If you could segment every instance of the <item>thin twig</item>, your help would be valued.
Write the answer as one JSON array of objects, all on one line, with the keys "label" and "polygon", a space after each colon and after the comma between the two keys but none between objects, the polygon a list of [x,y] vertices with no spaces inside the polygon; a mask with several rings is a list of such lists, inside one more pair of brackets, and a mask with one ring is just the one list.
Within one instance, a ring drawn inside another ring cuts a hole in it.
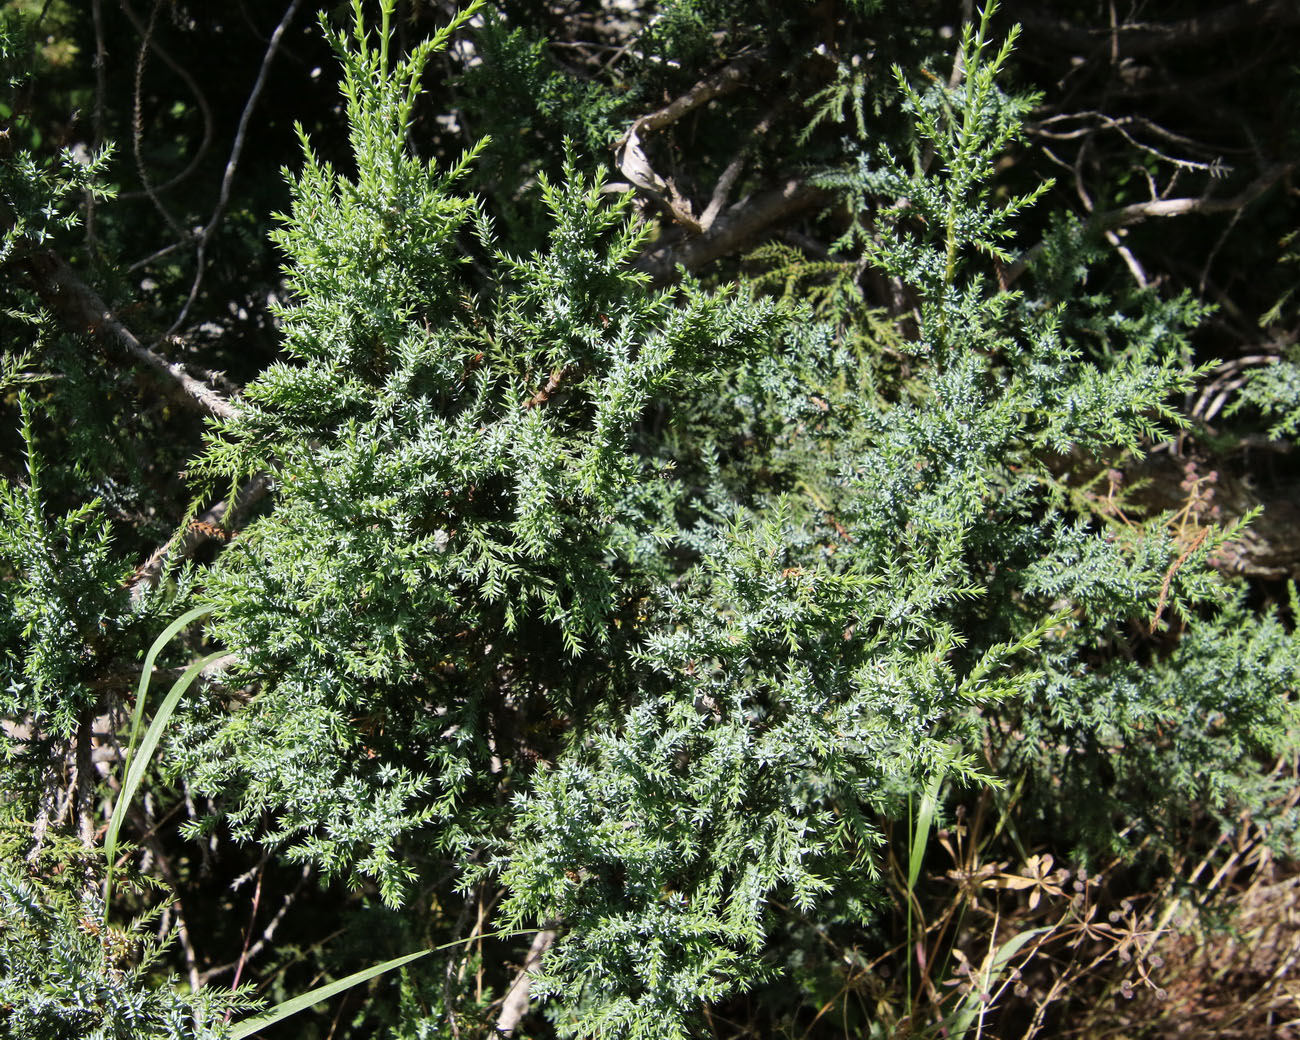
[{"label": "thin twig", "polygon": [[[1228,198],[1199,197],[1195,198],[1158,199],[1126,206],[1092,215],[1090,223],[1103,229],[1110,229],[1131,226],[1152,218],[1170,218],[1194,213],[1203,214],[1214,214],[1238,211],[1257,199],[1282,178],[1297,167],[1295,162],[1272,165],[1240,193]],[[1003,274],[1003,285],[1010,286],[1044,250],[1044,243],[1039,243],[1021,255]]]},{"label": "thin twig", "polygon": [[[97,153],[103,147],[106,82],[106,68],[107,52],[105,46],[102,13],[102,0],[92,0],[92,20],[95,37],[95,52],[93,63],[95,74],[95,88],[92,121],[92,139],[93,151]],[[98,252],[95,230],[95,203],[94,192],[88,189],[84,193],[86,239],[88,251],[93,258]]]},{"label": "thin twig", "polygon": [[[264,853],[257,869],[257,879],[253,895],[249,921],[245,934],[244,941],[231,984],[231,992],[238,990],[243,971],[248,959],[248,953],[259,907],[266,864],[269,858],[269,853]],[[228,1024],[232,1012],[228,1009],[225,1016],[225,1020]]]},{"label": "thin twig", "polygon": [[1116,36],[1118,47],[1127,58],[1177,47],[1185,47],[1207,43],[1235,31],[1262,27],[1271,24],[1282,26],[1300,24],[1300,6],[1292,0],[1244,0],[1236,5],[1212,6],[1210,13],[1173,22],[1126,23],[1097,30],[1078,27],[1067,21],[1024,12],[1018,13],[1018,18],[1029,32],[1051,37],[1067,47],[1091,50],[1109,46]]},{"label": "thin twig", "polygon": [[[118,195],[120,199],[136,198],[143,194],[149,197],[161,208],[156,196],[182,183],[195,172],[210,147],[213,136],[214,120],[210,105],[197,82],[183,65],[176,61],[154,38],[153,27],[158,9],[156,4],[147,32],[127,0],[122,0],[123,9],[137,31],[144,37],[138,62],[134,106],[136,160],[142,176],[143,192],[125,192]],[[193,96],[203,121],[203,132],[201,140],[190,161],[185,168],[160,185],[150,185],[144,177],[139,135],[142,131],[141,109],[141,78],[147,49],[152,50],[175,75],[183,81]]]},{"label": "thin twig", "polygon": [[198,295],[205,271],[208,247],[228,203],[232,184],[242,153],[251,116],[265,84],[269,70],[282,36],[298,10],[302,0],[292,0],[271,36],[255,82],[240,117],[233,146],[224,172],[218,201],[208,222],[199,236],[198,243],[195,274],[189,295],[178,316],[169,329],[167,335],[174,335],[184,323]]},{"label": "thin twig", "polygon": [[135,69],[133,93],[132,124],[132,147],[137,171],[144,193],[161,215],[175,237],[181,238],[183,233],[179,224],[158,195],[151,181],[143,160],[142,144],[143,138],[143,79],[146,61],[152,45],[157,16],[163,0],[155,0],[147,26],[142,26],[128,0],[121,0],[123,10],[142,37]]},{"label": "thin twig", "polygon": [[278,927],[302,890],[311,873],[311,866],[308,864],[303,866],[299,880],[291,891],[285,896],[276,912],[255,941],[241,953],[241,961],[234,961],[204,971],[200,977],[202,983],[206,984],[216,977],[234,968],[242,962],[246,964],[252,962],[271,941]]}]

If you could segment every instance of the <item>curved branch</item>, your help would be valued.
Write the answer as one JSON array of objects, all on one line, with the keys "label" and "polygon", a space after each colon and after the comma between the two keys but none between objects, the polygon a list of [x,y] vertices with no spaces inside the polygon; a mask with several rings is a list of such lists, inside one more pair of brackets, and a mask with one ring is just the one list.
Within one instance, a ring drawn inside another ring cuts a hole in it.
[{"label": "curved branch", "polygon": [[[160,185],[151,185],[145,180],[145,191],[120,193],[118,198],[132,198],[144,194],[152,197],[168,190],[188,179],[195,171],[210,147],[213,135],[214,120],[209,103],[193,76],[158,43],[153,33],[153,18],[157,12],[156,7],[147,30],[127,0],[123,0],[122,9],[143,39],[138,68],[142,70],[146,48],[151,49],[176,76],[187,86],[194,98],[203,120],[203,133],[201,141],[189,163],[182,170]],[[135,122],[139,122],[140,88],[138,71],[137,78],[135,104]],[[137,163],[141,162],[139,154],[139,137],[137,132],[135,141]]]},{"label": "curved branch", "polygon": [[751,54],[737,60],[697,84],[663,108],[638,118],[618,143],[619,148],[634,133],[659,130],[676,122],[693,110],[720,96],[733,92],[743,86],[750,71],[758,62],[759,54]]},{"label": "curved branch", "polygon": [[1274,26],[1300,25],[1300,5],[1293,0],[1244,0],[1207,14],[1170,22],[1147,22],[1123,24],[1110,28],[1091,30],[1066,21],[1052,19],[1026,11],[1016,13],[1016,19],[1030,32],[1074,49],[1089,50],[1116,42],[1121,53],[1127,57],[1152,53],[1175,47],[1203,45],[1236,31]]},{"label": "curved branch", "polygon": [[718,258],[736,251],[773,226],[795,214],[824,203],[831,197],[830,193],[801,179],[791,178],[778,188],[737,204],[716,219],[707,231],[682,241],[661,245],[642,255],[635,266],[651,275],[655,285],[670,282],[678,265],[695,270]]},{"label": "curved branch", "polygon": [[283,35],[303,0],[291,0],[270,38],[254,84],[240,117],[233,146],[224,172],[218,200],[209,221],[200,234],[198,241],[195,274],[188,297],[176,319],[168,331],[168,335],[174,334],[183,324],[198,295],[205,272],[208,245],[224,214],[229,198],[234,176],[241,157],[251,116],[265,85],[269,70]]},{"label": "curved branch", "polygon": [[[1271,165],[1264,173],[1237,195],[1225,199],[1203,196],[1195,198],[1157,199],[1092,214],[1089,222],[1094,226],[1106,230],[1135,225],[1149,219],[1175,217],[1193,213],[1210,214],[1237,212],[1253,202],[1277,182],[1296,168],[1296,162]],[[1003,289],[1008,288],[1042,253],[1044,245],[1039,243],[1024,253],[1011,265],[1000,272],[1000,283]]]},{"label": "curved branch", "polygon": [[171,398],[192,410],[224,419],[234,419],[241,411],[217,390],[190,375],[180,364],[171,362],[144,345],[118,319],[93,288],[86,284],[58,254],[49,249],[33,249],[21,257],[37,294],[45,305],[75,331],[92,333],[112,341],[161,379],[161,384]]},{"label": "curved branch", "polygon": [[531,977],[540,967],[543,955],[556,938],[557,933],[553,930],[542,930],[536,934],[524,963],[506,995],[495,1028],[498,1034],[508,1036],[512,1034],[528,1008]]}]

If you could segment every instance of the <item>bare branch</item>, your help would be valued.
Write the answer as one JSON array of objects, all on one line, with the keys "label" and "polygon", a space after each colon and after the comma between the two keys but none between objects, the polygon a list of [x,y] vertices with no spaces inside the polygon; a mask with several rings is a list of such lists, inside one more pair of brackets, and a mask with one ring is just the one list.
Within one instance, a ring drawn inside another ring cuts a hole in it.
[{"label": "bare branch", "polygon": [[743,200],[718,217],[707,231],[692,238],[658,246],[642,255],[636,266],[650,274],[656,284],[665,284],[671,280],[678,265],[684,265],[689,270],[697,269],[718,258],[735,251],[780,221],[825,202],[830,196],[828,192],[800,179],[792,178],[777,188],[751,199]]},{"label": "bare branch", "polygon": [[138,598],[157,585],[169,561],[176,558],[188,559],[204,544],[216,537],[221,525],[239,516],[263,497],[270,490],[272,479],[269,474],[261,473],[243,485],[235,495],[233,508],[228,500],[222,500],[198,516],[178,535],[156,550],[136,571],[131,580],[132,598]]},{"label": "bare branch", "polygon": [[745,84],[747,75],[758,62],[758,54],[752,54],[741,58],[698,83],[685,93],[663,108],[638,118],[617,145],[621,147],[632,134],[660,130],[676,122],[693,110],[720,96],[733,92]]},{"label": "bare branch", "polygon": [[[311,873],[311,864],[305,864],[302,869],[300,877],[293,889],[284,896],[279,907],[268,924],[263,928],[258,938],[241,955],[242,962],[246,964],[256,958],[270,941],[289,910],[301,892]],[[235,968],[241,961],[234,961],[206,970],[199,975],[201,984],[206,985],[218,976]]]},{"label": "bare branch", "polygon": [[538,932],[535,936],[523,965],[513,982],[504,999],[503,1005],[495,1027],[497,1033],[508,1036],[512,1034],[528,1008],[531,977],[540,967],[543,955],[555,940],[557,932],[549,929]]},{"label": "bare branch", "polygon": [[[1090,223],[1105,230],[1131,226],[1152,218],[1168,218],[1194,213],[1203,214],[1236,213],[1259,197],[1278,181],[1295,169],[1297,163],[1274,164],[1239,194],[1228,198],[1199,197],[1195,198],[1155,199],[1093,214]],[[1043,251],[1043,244],[1039,243],[1021,255],[1012,265],[1000,273],[1003,288],[1009,287]]]},{"label": "bare branch", "polygon": [[205,271],[207,248],[228,204],[232,183],[244,147],[247,130],[252,113],[264,87],[269,70],[283,34],[292,20],[303,0],[292,0],[271,36],[257,76],[240,118],[234,142],[223,176],[218,200],[209,221],[200,234],[198,242],[195,276],[188,297],[179,314],[168,331],[168,335],[174,334],[183,324],[198,294]]},{"label": "bare branch", "polygon": [[193,410],[221,418],[234,419],[240,410],[216,390],[190,375],[180,364],[171,362],[143,345],[116,317],[96,292],[80,278],[58,254],[49,249],[32,249],[25,254],[25,265],[32,277],[34,289],[45,305],[78,332],[88,332],[109,338],[162,379],[162,384],[173,399]]},{"label": "bare branch", "polygon": [[1273,26],[1300,25],[1300,5],[1293,0],[1244,0],[1240,3],[1222,7],[1208,14],[1171,22],[1147,22],[1119,24],[1114,28],[1090,30],[1067,21],[1055,20],[1027,11],[1017,12],[1016,17],[1029,32],[1052,39],[1068,47],[1086,51],[1114,44],[1120,54],[1127,56],[1151,53],[1174,47],[1206,44],[1235,31]]},{"label": "bare branch", "polygon": [[1275,183],[1295,168],[1295,162],[1273,165],[1238,195],[1228,198],[1199,197],[1193,198],[1160,199],[1137,203],[1104,212],[1094,219],[1101,227],[1110,228],[1129,226],[1154,217],[1167,218],[1191,213],[1212,214],[1238,211],[1256,199]]},{"label": "bare branch", "polygon": [[[206,97],[188,70],[163,49],[154,36],[153,29],[159,5],[155,5],[147,30],[127,0],[122,0],[123,11],[143,38],[141,53],[139,57],[134,108],[136,162],[140,166],[144,192],[161,207],[155,196],[176,186],[189,178],[195,172],[211,145],[214,123],[212,111]],[[203,121],[203,136],[190,161],[185,168],[160,185],[151,185],[144,177],[143,165],[139,153],[141,123],[140,110],[140,78],[147,50],[151,50],[186,84],[196,103]],[[118,198],[139,197],[140,192],[119,193]]]},{"label": "bare branch", "polygon": [[709,203],[699,221],[702,230],[707,230],[712,227],[726,202],[744,166],[745,161],[757,140],[766,134],[772,125],[776,112],[775,108],[764,116],[754,128],[745,143],[728,164],[716,183]]}]

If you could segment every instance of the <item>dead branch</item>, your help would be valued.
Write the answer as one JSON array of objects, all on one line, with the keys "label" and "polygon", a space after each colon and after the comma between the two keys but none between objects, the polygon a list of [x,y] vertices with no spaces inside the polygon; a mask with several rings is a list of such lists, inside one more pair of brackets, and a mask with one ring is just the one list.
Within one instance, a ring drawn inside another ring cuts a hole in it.
[{"label": "dead branch", "polygon": [[632,134],[656,131],[675,123],[690,112],[716,98],[732,92],[744,85],[747,75],[758,62],[759,54],[751,54],[738,59],[711,76],[699,82],[685,93],[661,109],[638,118],[616,146],[621,148]]},{"label": "dead branch", "polygon": [[[1093,214],[1089,223],[1106,231],[1138,224],[1153,218],[1169,218],[1195,213],[1208,215],[1238,212],[1258,198],[1278,181],[1295,169],[1297,164],[1293,162],[1272,165],[1239,194],[1228,198],[1217,198],[1205,196],[1194,198],[1155,199]],[[1000,274],[1003,288],[1009,287],[1042,253],[1044,245],[1039,243],[1024,253]]]},{"label": "dead branch", "polygon": [[267,76],[283,35],[303,0],[291,0],[269,40],[254,84],[241,114],[231,152],[225,168],[218,199],[211,216],[198,238],[195,274],[188,297],[179,314],[168,331],[168,335],[175,334],[183,324],[198,295],[205,271],[207,249],[211,239],[223,216],[228,203],[233,179],[241,157],[251,116],[266,82]]},{"label": "dead branch", "polygon": [[1272,165],[1238,195],[1228,198],[1200,197],[1196,198],[1156,199],[1145,202],[1132,204],[1102,213],[1095,219],[1099,225],[1107,229],[1129,226],[1154,217],[1167,218],[1191,213],[1212,214],[1238,211],[1251,203],[1281,178],[1295,169],[1296,162]]},{"label": "dead branch", "polygon": [[712,227],[723,208],[756,141],[767,133],[774,120],[776,108],[766,114],[752,130],[748,139],[728,164],[716,183],[709,202],[699,221],[701,229],[706,231]]},{"label": "dead branch", "polygon": [[1026,31],[1076,50],[1091,50],[1113,44],[1125,57],[1152,53],[1175,47],[1204,45],[1236,31],[1275,26],[1300,25],[1300,5],[1293,0],[1244,0],[1207,14],[1170,22],[1147,22],[1118,24],[1115,28],[1093,29],[1082,28],[1067,21],[1051,19],[1025,10],[1016,12],[1016,19],[1024,25]]},{"label": "dead branch", "polygon": [[[683,197],[671,180],[667,180],[656,173],[644,151],[642,140],[645,135],[673,124],[692,111],[718,97],[732,92],[743,85],[749,72],[759,59],[756,53],[743,57],[703,80],[666,106],[635,120],[615,145],[617,165],[628,181],[648,194],[667,211],[677,223],[694,233],[706,231],[715,218],[740,171],[747,145],[722,175],[704,218],[697,218],[689,200]],[[770,121],[770,115],[760,125],[755,134],[765,132]]]},{"label": "dead branch", "polygon": [[543,955],[556,938],[556,931],[549,929],[537,932],[523,965],[513,982],[504,999],[503,1005],[495,1027],[497,1033],[508,1036],[512,1034],[528,1008],[531,978],[540,967]]},{"label": "dead branch", "polygon": [[235,968],[242,962],[246,964],[255,959],[271,940],[287,913],[302,891],[311,874],[311,864],[305,864],[302,869],[299,879],[293,888],[283,898],[280,905],[268,924],[263,928],[258,938],[242,953],[240,961],[235,961],[205,970],[199,976],[201,984],[206,985],[215,978]]},{"label": "dead branch", "polygon": [[635,266],[651,275],[655,284],[662,285],[671,281],[678,265],[694,270],[737,250],[776,224],[800,212],[813,208],[830,198],[829,193],[799,178],[791,178],[779,187],[751,199],[742,200],[718,217],[709,229],[694,237],[660,245],[642,255]]},{"label": "dead branch", "polygon": [[172,399],[196,412],[231,420],[239,415],[239,409],[215,389],[190,375],[180,364],[171,362],[144,345],[118,319],[97,293],[54,251],[47,249],[30,249],[21,257],[35,290],[44,305],[76,332],[85,332],[110,340],[159,377],[162,385]]}]

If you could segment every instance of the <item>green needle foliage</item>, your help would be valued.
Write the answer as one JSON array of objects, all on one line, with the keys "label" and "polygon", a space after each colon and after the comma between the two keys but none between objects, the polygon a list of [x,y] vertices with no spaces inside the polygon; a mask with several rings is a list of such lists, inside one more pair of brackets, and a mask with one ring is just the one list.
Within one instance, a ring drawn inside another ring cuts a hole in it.
[{"label": "green needle foliage", "polygon": [[[1255,609],[1208,565],[1234,534],[1197,510],[1128,512],[1094,492],[1098,476],[1184,424],[1173,403],[1200,377],[1187,337],[1205,310],[1189,298],[1089,291],[1090,231],[1057,218],[1022,280],[1016,234],[1050,186],[1010,193],[998,182],[998,158],[1017,145],[1034,100],[1003,89],[1016,34],[993,41],[993,3],[962,33],[956,73],[943,79],[898,68],[893,111],[846,65],[806,130],[844,122],[849,155],[816,175],[841,235],[823,258],[769,245],[754,282],[657,288],[637,265],[655,230],[598,170],[599,126],[552,164],[529,157],[531,184],[494,209],[468,187],[519,166],[519,141],[479,141],[455,160],[421,158],[414,145],[428,67],[480,10],[472,3],[433,37],[398,54],[395,0],[381,0],[377,27],[355,0],[348,29],[325,28],[340,66],[345,160],[329,161],[307,132],[273,241],[283,253],[282,357],[245,386],[230,416],[211,421],[190,476],[205,494],[269,473],[271,496],[216,559],[134,599],[98,502],[52,520],[44,504],[36,416],[59,428],[58,394],[20,396],[27,475],[0,487],[0,706],[7,721],[5,819],[20,834],[0,876],[0,1034],[19,1036],[215,1037],[246,994],[183,993],[160,970],[164,947],[141,939],[150,916],[108,931],[93,853],[99,798],[82,772],[79,841],[29,825],[58,757],[89,726],[123,727],[127,712],[93,677],[138,658],[166,617],[211,615],[201,639],[232,662],[219,688],[189,689],[205,660],[197,650],[162,705],[145,705],[160,638],[146,659],[133,718],[155,718],[122,784],[106,842],[111,860],[137,790],[173,783],[212,811],[191,810],[187,838],[221,833],[377,897],[365,920],[389,922],[402,957],[383,955],[230,1034],[236,1036],[409,962],[374,1036],[445,1036],[466,971],[423,955],[463,944],[471,891],[480,893],[477,937],[555,932],[531,986],[558,1036],[667,1040],[704,1035],[703,1010],[748,992],[778,1008],[836,978],[827,929],[883,936],[895,888],[905,891],[908,971],[927,843],[957,792],[1015,781],[1028,794],[1025,820],[1089,863],[1142,839],[1158,856],[1192,813],[1267,812],[1277,793],[1258,764],[1286,749],[1300,652],[1282,612]],[[5,249],[45,239],[22,190],[57,204],[92,187],[99,161],[59,175],[17,163]],[[510,58],[515,91],[549,82],[540,45],[492,14],[484,53]],[[695,6],[677,2],[646,37],[664,46],[708,46]],[[870,270],[891,281],[911,312],[892,326],[864,304],[860,276]],[[480,1024],[514,977],[500,965],[475,981]],[[999,939],[988,975],[999,979],[1037,930]],[[959,1034],[983,1011],[967,992],[942,1008]],[[896,119],[909,129],[869,148],[873,119]],[[490,65],[465,77],[471,95],[491,93]],[[70,880],[47,884],[38,869],[60,855]],[[145,903],[142,882],[128,869],[119,899]],[[618,105],[593,86],[581,98],[608,117]],[[45,318],[20,298],[10,310],[34,327]],[[0,378],[35,379],[16,362]]]},{"label": "green needle foliage", "polygon": [[[305,148],[303,171],[293,181],[293,209],[278,235],[296,301],[281,310],[288,362],[273,366],[246,389],[239,418],[219,425],[198,468],[216,478],[236,479],[274,468],[276,509],[246,529],[210,576],[204,594],[215,610],[214,635],[238,657],[241,674],[262,688],[256,701],[232,717],[195,723],[178,766],[197,788],[227,794],[229,820],[243,836],[268,816],[277,820],[264,839],[333,873],[377,879],[387,900],[398,901],[410,874],[394,847],[412,831],[436,847],[462,851],[485,838],[498,765],[514,751],[497,745],[491,721],[543,711],[586,714],[604,700],[588,665],[570,666],[568,660],[622,643],[611,621],[630,595],[616,543],[647,465],[627,448],[644,410],[771,337],[779,312],[738,294],[652,292],[629,266],[647,232],[569,161],[557,180],[538,183],[552,226],[544,250],[509,254],[471,197],[456,192],[474,154],[443,170],[408,153],[404,142],[424,63],[439,39],[394,63],[369,37],[358,7],[353,34],[336,34],[356,175],[342,175]],[[475,247],[491,272],[489,291],[473,295],[459,277]]]}]

